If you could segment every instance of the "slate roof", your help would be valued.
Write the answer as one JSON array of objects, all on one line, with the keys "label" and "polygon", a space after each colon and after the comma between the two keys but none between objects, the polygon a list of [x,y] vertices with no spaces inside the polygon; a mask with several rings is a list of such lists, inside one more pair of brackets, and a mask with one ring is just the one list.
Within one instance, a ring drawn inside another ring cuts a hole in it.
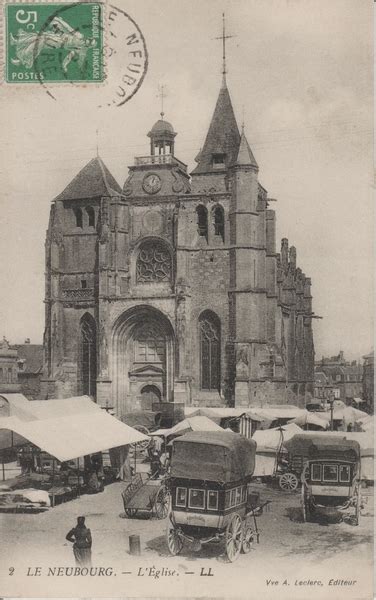
[{"label": "slate roof", "polygon": [[27,373],[41,373],[43,366],[43,345],[33,344],[23,344],[16,346],[18,355],[18,359],[22,359],[25,361],[24,372]]},{"label": "slate roof", "polygon": [[344,375],[345,373],[344,367],[339,365],[321,365],[320,369],[323,372],[328,376],[339,375]]},{"label": "slate roof", "polygon": [[70,200],[117,195],[121,193],[121,188],[100,157],[95,157],[82,169],[60,195],[55,198],[57,200]]},{"label": "slate roof", "polygon": [[159,119],[153,126],[151,130],[148,134],[149,137],[156,134],[161,134],[165,133],[172,134],[175,136],[176,134],[173,127],[169,122],[162,119]]},{"label": "slate roof", "polygon": [[327,376],[322,372],[315,372],[314,377],[315,383],[326,385],[328,382]]},{"label": "slate roof", "polygon": [[226,167],[231,166],[236,160],[240,142],[240,135],[233,109],[229,92],[225,83],[220,90],[216,105],[211,121],[204,145],[198,157],[198,164],[192,172],[194,174],[212,173],[219,170],[212,167],[212,154],[226,154]]}]

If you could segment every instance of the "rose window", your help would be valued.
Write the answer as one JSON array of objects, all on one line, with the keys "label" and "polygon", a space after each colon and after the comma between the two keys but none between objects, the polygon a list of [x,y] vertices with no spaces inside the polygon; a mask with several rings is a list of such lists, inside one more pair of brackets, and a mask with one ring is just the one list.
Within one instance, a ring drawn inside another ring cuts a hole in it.
[{"label": "rose window", "polygon": [[143,244],[139,252],[137,260],[137,282],[165,282],[171,280],[172,272],[172,265],[171,254],[164,244],[157,242],[151,241]]}]

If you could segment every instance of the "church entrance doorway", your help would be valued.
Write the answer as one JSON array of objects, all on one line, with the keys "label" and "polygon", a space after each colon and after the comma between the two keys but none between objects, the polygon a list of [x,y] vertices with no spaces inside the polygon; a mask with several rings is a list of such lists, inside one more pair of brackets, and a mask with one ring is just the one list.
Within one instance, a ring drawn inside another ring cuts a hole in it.
[{"label": "church entrance doorway", "polygon": [[129,310],[121,315],[115,325],[113,335],[111,367],[114,405],[119,416],[127,412],[138,410],[151,410],[153,403],[164,401],[172,401],[174,361],[174,339],[172,326],[167,318],[159,311],[150,307],[140,306]]},{"label": "church entrance doorway", "polygon": [[141,399],[143,408],[151,407],[152,409],[153,404],[161,402],[161,393],[159,389],[154,385],[147,385],[142,388],[141,393]]}]

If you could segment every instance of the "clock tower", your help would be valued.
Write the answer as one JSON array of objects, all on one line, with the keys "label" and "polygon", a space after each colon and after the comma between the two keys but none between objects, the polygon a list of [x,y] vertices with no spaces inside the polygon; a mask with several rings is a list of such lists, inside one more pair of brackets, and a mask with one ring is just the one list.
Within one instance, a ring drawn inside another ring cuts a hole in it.
[{"label": "clock tower", "polygon": [[145,196],[150,198],[159,198],[184,193],[189,193],[190,189],[189,176],[187,172],[187,166],[176,158],[174,154],[174,141],[177,134],[170,123],[164,120],[164,113],[162,112],[161,117],[153,126],[147,135],[150,139],[150,155],[135,158],[135,164],[129,167],[129,176],[124,184],[123,195],[128,196]]}]

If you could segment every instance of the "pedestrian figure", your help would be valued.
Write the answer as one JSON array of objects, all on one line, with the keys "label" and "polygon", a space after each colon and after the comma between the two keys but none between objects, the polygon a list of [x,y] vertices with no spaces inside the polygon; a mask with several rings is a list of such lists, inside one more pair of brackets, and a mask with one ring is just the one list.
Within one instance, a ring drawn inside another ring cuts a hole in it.
[{"label": "pedestrian figure", "polygon": [[65,538],[69,541],[73,543],[73,551],[77,567],[78,566],[91,567],[91,550],[92,542],[91,531],[85,525],[85,516],[81,516],[77,518],[77,525],[69,531]]}]

